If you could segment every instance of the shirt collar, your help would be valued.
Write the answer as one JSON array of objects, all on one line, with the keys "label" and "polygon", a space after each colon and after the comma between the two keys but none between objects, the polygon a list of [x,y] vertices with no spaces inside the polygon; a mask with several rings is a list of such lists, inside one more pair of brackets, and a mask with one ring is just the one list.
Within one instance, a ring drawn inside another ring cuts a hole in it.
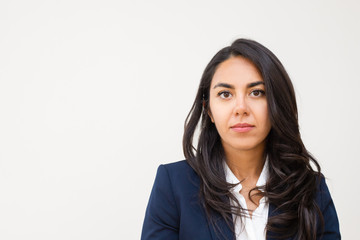
[{"label": "shirt collar", "polygon": [[[223,160],[225,173],[226,179],[226,181],[231,184],[239,184],[232,188],[233,191],[239,192],[242,188],[242,186],[240,182],[237,178],[233,173],[227,164],[225,160],[224,162]],[[267,181],[269,176],[268,162],[268,158],[267,156],[261,173],[256,184],[257,187],[263,186],[265,185]]]}]

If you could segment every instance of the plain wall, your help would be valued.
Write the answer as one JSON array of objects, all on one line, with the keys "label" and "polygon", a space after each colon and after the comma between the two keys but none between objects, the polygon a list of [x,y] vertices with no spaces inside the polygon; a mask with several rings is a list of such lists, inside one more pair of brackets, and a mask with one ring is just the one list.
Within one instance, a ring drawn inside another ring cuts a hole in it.
[{"label": "plain wall", "polygon": [[145,210],[158,165],[184,159],[181,146],[184,120],[192,104],[201,75],[207,63],[218,50],[240,37],[251,38],[265,45],[275,53],[285,66],[296,88],[302,136],[306,146],[318,160],[326,177],[339,215],[343,239],[353,239],[358,236],[357,221],[360,211],[355,200],[360,198],[360,192],[357,186],[360,162],[357,152],[360,146],[359,56],[360,52],[360,2],[355,0],[287,1],[208,1],[169,1],[165,0],[91,1],[80,0],[58,1],[19,1],[1,0],[0,5],[0,239],[12,240],[29,239],[139,239]]}]

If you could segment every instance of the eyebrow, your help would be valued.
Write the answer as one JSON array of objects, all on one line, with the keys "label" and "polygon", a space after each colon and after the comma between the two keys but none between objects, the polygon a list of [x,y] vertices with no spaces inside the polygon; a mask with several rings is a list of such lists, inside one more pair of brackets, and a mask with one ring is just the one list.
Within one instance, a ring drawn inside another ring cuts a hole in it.
[{"label": "eyebrow", "polygon": [[262,81],[259,81],[255,82],[247,84],[247,88],[255,87],[256,86],[261,84],[265,85],[266,84]]},{"label": "eyebrow", "polygon": [[[215,85],[213,89],[214,89],[218,87],[222,87],[231,89],[235,89],[235,87],[233,85],[225,83],[219,83]],[[247,88],[251,88],[261,84],[265,85],[266,84],[262,81],[256,81],[258,82],[254,82],[247,84]]]}]

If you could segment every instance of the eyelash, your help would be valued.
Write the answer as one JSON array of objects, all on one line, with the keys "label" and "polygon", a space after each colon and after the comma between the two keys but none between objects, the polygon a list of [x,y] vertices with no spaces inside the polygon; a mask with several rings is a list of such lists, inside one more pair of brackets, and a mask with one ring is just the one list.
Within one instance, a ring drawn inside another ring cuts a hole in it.
[{"label": "eyelash", "polygon": [[224,94],[228,94],[233,95],[228,91],[222,91],[217,94],[217,95],[223,99],[228,99],[222,96]]},{"label": "eyelash", "polygon": [[[256,93],[260,93],[260,96],[259,95],[257,96],[253,96],[255,97],[259,97],[264,96],[265,95],[265,91],[260,89],[256,89],[252,91],[251,91],[250,95],[256,92]],[[223,97],[223,94],[230,94],[232,97],[232,94],[228,91],[222,91],[217,94],[217,95],[223,99],[227,99],[230,97]]]},{"label": "eyelash", "polygon": [[[255,92],[257,92],[261,94],[261,96],[264,96],[265,95],[265,91],[260,89],[256,89],[254,90],[249,94],[251,94]],[[254,97],[258,97],[260,96],[256,96]]]}]

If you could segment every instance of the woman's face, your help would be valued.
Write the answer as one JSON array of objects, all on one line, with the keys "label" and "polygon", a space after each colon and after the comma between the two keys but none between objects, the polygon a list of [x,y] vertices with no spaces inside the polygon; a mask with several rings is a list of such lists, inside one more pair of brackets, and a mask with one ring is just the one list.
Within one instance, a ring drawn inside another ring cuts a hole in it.
[{"label": "woman's face", "polygon": [[256,67],[248,60],[240,56],[236,56],[228,59],[219,65],[213,77],[210,88],[209,102],[210,106],[208,113],[213,123],[214,123],[221,138],[225,152],[234,150],[239,151],[257,150],[264,151],[265,140],[271,128],[271,124],[268,115],[267,98],[266,100],[264,82]]}]

